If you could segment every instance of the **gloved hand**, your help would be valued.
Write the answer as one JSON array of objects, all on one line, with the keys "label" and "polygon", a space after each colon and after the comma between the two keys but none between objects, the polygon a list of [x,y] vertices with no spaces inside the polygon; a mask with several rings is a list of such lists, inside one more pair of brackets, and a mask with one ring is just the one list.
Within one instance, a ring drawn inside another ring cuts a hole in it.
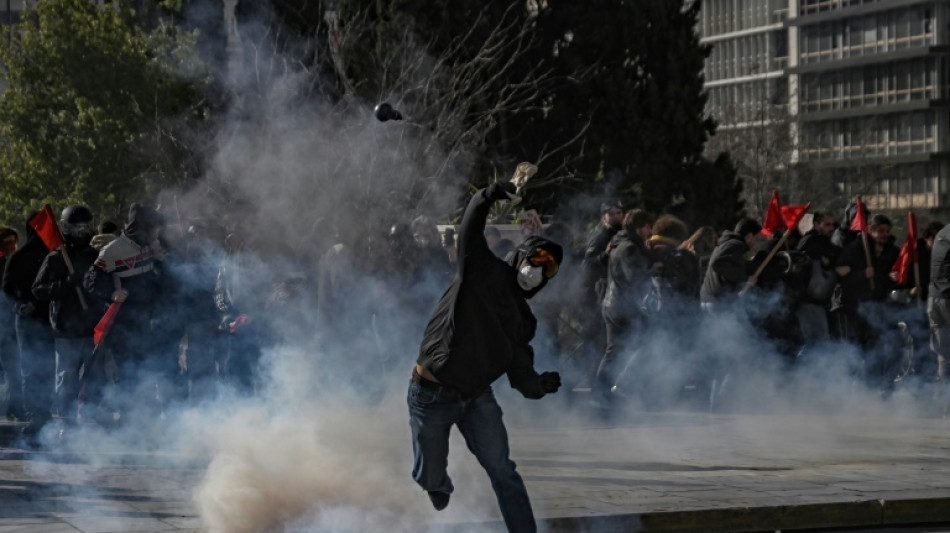
[{"label": "gloved hand", "polygon": [[486,191],[488,198],[495,200],[510,200],[514,206],[519,203],[522,198],[516,194],[517,187],[512,182],[497,182],[490,184]]},{"label": "gloved hand", "polygon": [[126,301],[128,297],[129,293],[126,289],[118,289],[112,293],[112,298],[111,296],[112,301],[118,303],[122,303]]},{"label": "gloved hand", "polygon": [[539,375],[542,390],[547,394],[556,393],[561,385],[561,378],[558,372],[545,372]]}]

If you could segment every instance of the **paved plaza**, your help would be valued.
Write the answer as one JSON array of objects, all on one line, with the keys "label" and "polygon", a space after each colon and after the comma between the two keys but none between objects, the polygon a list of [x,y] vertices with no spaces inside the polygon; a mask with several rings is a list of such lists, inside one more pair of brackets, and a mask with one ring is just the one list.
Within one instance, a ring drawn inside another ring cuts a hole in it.
[{"label": "paved plaza", "polygon": [[[507,412],[513,455],[531,493],[541,531],[770,531],[830,527],[950,523],[950,422],[944,418],[873,410],[859,414],[785,413],[709,413],[701,412],[629,413],[608,423],[589,416],[559,421],[556,409]],[[110,448],[107,444],[77,452],[68,447],[30,452],[12,447],[0,449],[0,532],[186,532],[410,530],[415,531],[503,531],[486,477],[457,437],[453,437],[449,468],[457,489],[447,510],[436,514],[408,476],[411,458],[405,420],[396,414],[403,405],[322,418],[324,426],[364,416],[373,420],[351,435],[341,430],[336,443],[318,440],[293,443],[294,435],[314,433],[314,427],[249,418],[246,425],[257,425],[260,432],[238,447],[229,431],[241,431],[224,424],[214,432],[223,442],[206,450]],[[364,466],[376,462],[386,465],[369,474]],[[0,429],[7,438],[14,427],[8,422]],[[307,450],[322,447],[327,453],[309,456]],[[259,457],[253,449],[256,444],[269,450]],[[282,458],[291,464],[267,464],[272,458]]]}]

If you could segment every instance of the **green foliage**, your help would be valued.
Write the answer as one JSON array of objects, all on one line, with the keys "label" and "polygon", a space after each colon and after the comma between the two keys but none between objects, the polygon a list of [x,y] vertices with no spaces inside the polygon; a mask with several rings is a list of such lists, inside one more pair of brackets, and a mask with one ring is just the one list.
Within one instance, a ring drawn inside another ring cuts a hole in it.
[{"label": "green foliage", "polygon": [[0,101],[0,220],[21,220],[24,213],[46,202],[58,207],[70,203],[85,203],[98,213],[112,215],[123,211],[131,200],[143,198],[156,188],[177,182],[194,156],[183,140],[186,130],[203,119],[201,89],[206,81],[202,66],[194,54],[195,36],[160,22],[150,33],[135,25],[132,9],[124,2],[103,9],[86,0],[43,0],[25,14],[23,20],[13,28],[11,40],[0,42],[0,56],[8,83]]}]

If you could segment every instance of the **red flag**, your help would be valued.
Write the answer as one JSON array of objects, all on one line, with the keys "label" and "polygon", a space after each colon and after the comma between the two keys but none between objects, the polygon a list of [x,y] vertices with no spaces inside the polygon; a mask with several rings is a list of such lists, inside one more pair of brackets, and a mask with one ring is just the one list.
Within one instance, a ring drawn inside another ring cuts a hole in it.
[{"label": "red flag", "polygon": [[795,229],[809,208],[811,204],[804,204],[806,205],[788,206],[781,206],[781,216],[787,229]]},{"label": "red flag", "polygon": [[782,216],[779,198],[777,190],[773,190],[772,196],[767,210],[761,233],[767,237],[771,236],[775,233],[779,232],[785,228]]},{"label": "red flag", "polygon": [[122,304],[121,302],[112,302],[106,312],[94,328],[94,343],[97,347],[105,335],[106,335],[113,325],[117,314]]},{"label": "red flag", "polygon": [[55,250],[64,244],[64,240],[57,224],[56,219],[49,204],[46,204],[42,210],[29,220],[29,225],[34,228],[49,250]]},{"label": "red flag", "polygon": [[857,200],[857,212],[850,226],[850,230],[866,233],[869,231],[865,207],[861,200]]},{"label": "red flag", "polygon": [[901,249],[899,257],[892,267],[891,271],[897,274],[897,283],[901,285],[906,285],[911,281],[913,265],[918,262],[917,233],[915,214],[908,212],[908,233],[907,238]]}]

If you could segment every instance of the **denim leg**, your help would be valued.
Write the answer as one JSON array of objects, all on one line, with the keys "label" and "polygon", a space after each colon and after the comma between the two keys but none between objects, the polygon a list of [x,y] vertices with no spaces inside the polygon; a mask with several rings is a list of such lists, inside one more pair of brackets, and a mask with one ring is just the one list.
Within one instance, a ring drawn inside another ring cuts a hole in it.
[{"label": "denim leg", "polygon": [[460,401],[448,400],[414,383],[410,383],[407,399],[410,416],[410,422],[414,459],[412,474],[413,479],[426,491],[438,491],[450,493],[454,490],[451,480],[447,473],[447,460],[449,448],[449,437],[451,428],[461,418],[462,406]]},{"label": "denim leg", "polygon": [[40,425],[51,418],[53,393],[55,384],[55,361],[52,331],[50,326],[30,317],[24,317],[17,315],[15,324],[22,371],[24,402],[25,409],[32,414],[34,422]]},{"label": "denim leg", "polygon": [[93,339],[89,337],[71,338],[57,337],[54,341],[56,357],[55,406],[60,418],[71,422],[75,420],[78,399],[79,383],[78,371],[80,365],[93,348]]},{"label": "denim leg", "polygon": [[[12,306],[6,298],[5,294],[0,294],[0,366],[3,372],[3,377],[8,387],[9,394],[7,412],[21,419],[25,417],[22,370],[15,329],[15,315],[10,308]],[[0,413],[1,418],[7,413]]]},{"label": "denim leg", "polygon": [[468,403],[458,426],[470,450],[476,457],[489,476],[505,522],[509,532],[532,533],[537,530],[530,501],[523,480],[516,470],[516,465],[509,457],[509,445],[507,432],[502,419],[502,411],[490,389]]},{"label": "denim leg", "polygon": [[824,307],[815,304],[807,303],[803,303],[796,312],[802,334],[806,344],[812,345],[822,342],[826,342],[830,340],[830,333],[827,313]]}]

